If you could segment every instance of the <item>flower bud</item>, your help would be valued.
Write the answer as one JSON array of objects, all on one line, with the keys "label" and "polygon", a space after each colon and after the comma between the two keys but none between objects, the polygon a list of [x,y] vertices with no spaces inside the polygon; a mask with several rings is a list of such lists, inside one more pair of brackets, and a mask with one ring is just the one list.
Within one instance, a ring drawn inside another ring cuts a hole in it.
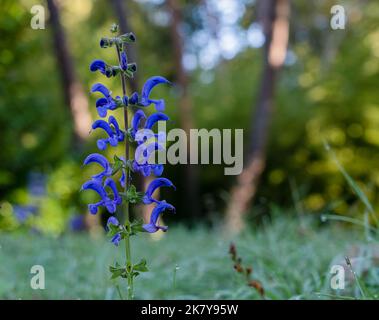
[{"label": "flower bud", "polygon": [[119,37],[120,38],[122,42],[127,43],[132,43],[136,41],[136,39],[135,35],[132,32],[124,34]]},{"label": "flower bud", "polygon": [[129,104],[128,100],[128,96],[123,96],[123,99],[122,99],[124,106],[128,106],[128,102]]},{"label": "flower bud", "polygon": [[113,77],[114,76],[117,76],[120,72],[121,71],[120,67],[116,66],[112,66],[111,68]]},{"label": "flower bud", "polygon": [[110,32],[113,33],[117,33],[118,31],[119,26],[117,24],[113,23],[110,29]]},{"label": "flower bud", "polygon": [[135,63],[131,63],[127,65],[127,70],[129,70],[129,71],[134,73],[135,72],[137,71],[137,64]]},{"label": "flower bud", "polygon": [[135,92],[130,96],[129,101],[129,102],[131,105],[135,105],[137,104],[139,99],[138,94],[139,93]]},{"label": "flower bud", "polygon": [[111,76],[112,78],[113,74],[112,67],[107,66],[105,69],[105,73],[106,77],[110,78]]},{"label": "flower bud", "polygon": [[114,39],[104,37],[102,38],[101,38],[100,42],[100,46],[101,48],[105,48],[112,47],[114,44]]},{"label": "flower bud", "polygon": [[122,99],[118,96],[114,98],[114,100],[117,106],[117,108],[119,108],[124,106],[124,102],[123,99]]}]

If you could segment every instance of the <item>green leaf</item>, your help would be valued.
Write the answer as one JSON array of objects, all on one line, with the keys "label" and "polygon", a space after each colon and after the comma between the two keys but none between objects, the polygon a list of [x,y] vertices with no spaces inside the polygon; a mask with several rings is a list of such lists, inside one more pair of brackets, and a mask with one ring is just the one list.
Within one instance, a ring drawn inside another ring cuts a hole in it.
[{"label": "green leaf", "polygon": [[120,277],[124,277],[125,273],[126,273],[126,269],[123,267],[122,267],[116,262],[115,266],[109,266],[109,270],[112,274],[111,279],[114,279]]},{"label": "green leaf", "polygon": [[123,164],[124,164],[122,160],[116,155],[114,155],[114,161],[115,161],[112,167],[112,175],[116,174],[119,170],[123,168]]},{"label": "green leaf", "polygon": [[147,263],[145,259],[141,259],[139,263],[134,265],[133,267],[133,271],[146,272],[148,271],[148,269],[146,265],[146,263]]},{"label": "green leaf", "polygon": [[133,78],[134,76],[132,71],[131,73],[131,71],[127,69],[128,70],[125,70],[123,71],[125,75],[129,78]]},{"label": "green leaf", "polygon": [[131,203],[134,204],[136,204],[142,202],[142,198],[143,200],[144,193],[140,192],[137,192],[136,187],[133,185],[131,185],[127,191],[126,194],[126,200]]},{"label": "green leaf", "polygon": [[357,286],[360,292],[363,299],[372,299],[374,298],[373,295],[368,289],[364,283],[361,279],[356,273],[352,266],[350,259],[346,256],[345,259],[348,266],[353,275]]},{"label": "green leaf", "polygon": [[111,279],[115,279],[121,276],[122,276],[123,272],[122,270],[118,270],[114,272],[112,272],[112,274]]},{"label": "green leaf", "polygon": [[326,141],[324,141],[324,146],[326,150],[330,153],[339,170],[351,188],[362,202],[365,206],[371,215],[377,227],[378,225],[379,227],[379,221],[377,217],[376,216],[375,211],[367,196],[354,180],[348,173],[342,165],[338,159],[335,153]]},{"label": "green leaf", "polygon": [[108,227],[109,231],[108,229],[108,235],[112,237],[121,231],[120,227],[112,224],[109,224]]},{"label": "green leaf", "polygon": [[145,231],[142,226],[143,226],[143,222],[144,223],[142,219],[138,219],[140,220],[134,220],[131,224],[131,235],[137,234],[139,232],[145,232]]}]

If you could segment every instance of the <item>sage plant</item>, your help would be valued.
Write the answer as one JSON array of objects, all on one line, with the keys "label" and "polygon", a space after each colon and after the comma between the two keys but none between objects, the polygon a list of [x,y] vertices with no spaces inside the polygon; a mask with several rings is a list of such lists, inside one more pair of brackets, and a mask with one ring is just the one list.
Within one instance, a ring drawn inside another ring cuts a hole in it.
[{"label": "sage plant", "polygon": [[[126,145],[124,155],[114,155],[112,162],[100,153],[89,154],[84,161],[84,165],[95,163],[102,167],[102,171],[92,176],[90,180],[83,184],[82,190],[91,190],[96,192],[100,198],[98,202],[89,204],[88,209],[91,214],[97,214],[100,208],[107,210],[111,215],[107,222],[107,230],[113,244],[119,246],[121,241],[125,241],[125,264],[117,263],[109,268],[112,280],[120,277],[127,280],[127,299],[133,299],[133,280],[139,273],[148,271],[145,258],[134,264],[132,260],[131,247],[131,237],[142,232],[153,233],[159,230],[167,231],[167,226],[158,225],[159,218],[164,211],[168,210],[175,212],[175,207],[165,201],[153,198],[154,191],[161,187],[175,187],[171,181],[163,177],[155,178],[147,188],[146,192],[138,192],[132,182],[132,174],[141,174],[146,177],[152,175],[157,177],[163,174],[163,165],[151,161],[151,157],[155,152],[164,148],[157,140],[163,133],[155,133],[151,130],[158,121],[166,121],[170,119],[163,112],[165,108],[165,103],[163,99],[153,99],[149,96],[154,87],[160,84],[171,84],[168,80],[160,76],[155,76],[148,79],[143,86],[141,93],[135,92],[128,97],[126,91],[126,80],[132,78],[137,69],[137,64],[129,62],[126,52],[127,45],[135,42],[136,38],[132,32],[116,36],[118,29],[117,25],[113,25],[111,29],[113,36],[100,39],[100,48],[114,48],[117,55],[117,65],[110,64],[100,59],[94,60],[89,67],[92,72],[99,72],[108,77],[121,77],[122,96],[113,96],[111,91],[101,83],[97,83],[92,86],[92,93],[101,95],[96,102],[97,113],[102,118],[106,118],[108,114],[118,109],[123,110],[124,128],[122,129],[112,114],[106,120],[100,119],[95,121],[92,126],[92,130],[103,130],[105,137],[97,140],[97,146],[100,151],[122,144]],[[131,220],[130,213],[130,205],[139,203],[155,204],[150,219],[147,223],[137,220]],[[121,223],[114,215],[121,205],[124,211],[125,222]],[[148,118],[142,108],[146,108],[153,104],[156,110]],[[130,157],[130,144],[135,144],[135,157]],[[134,115],[129,128],[129,119],[134,110]]]}]

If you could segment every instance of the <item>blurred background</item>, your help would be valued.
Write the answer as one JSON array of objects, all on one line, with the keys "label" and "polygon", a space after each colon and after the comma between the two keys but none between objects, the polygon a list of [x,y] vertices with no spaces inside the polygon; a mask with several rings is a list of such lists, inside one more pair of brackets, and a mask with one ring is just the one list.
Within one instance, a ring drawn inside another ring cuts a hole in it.
[{"label": "blurred background", "polygon": [[[161,195],[178,208],[175,218],[164,216],[170,223],[222,225],[238,231],[246,224],[255,224],[275,208],[313,215],[330,213],[357,217],[361,211],[360,205],[324,144],[329,143],[339,161],[368,196],[375,208],[379,205],[379,3],[372,1],[339,1],[346,13],[346,29],[332,30],[330,26],[332,1],[324,0],[317,1],[191,0],[100,0],[62,1],[0,0],[0,186],[0,231],[28,230],[56,236],[70,230],[97,229],[101,222],[88,217],[86,204],[96,199],[91,192],[79,192],[82,183],[98,169],[94,166],[82,167],[83,158],[90,152],[96,152],[96,133],[89,134],[91,121],[98,118],[95,108],[95,97],[89,93],[91,85],[100,80],[116,93],[121,94],[119,79],[109,79],[88,70],[93,58],[115,63],[114,50],[103,50],[98,46],[100,37],[109,35],[111,23],[118,23],[122,31],[133,31],[138,41],[129,48],[129,58],[138,63],[137,75],[129,85],[129,92],[140,90],[145,80],[152,75],[162,75],[174,83],[173,87],[157,87],[152,94],[166,99],[167,113],[171,119],[167,128],[244,128],[245,168],[240,177],[223,175],[223,165],[166,166],[164,175],[177,185],[177,191]],[[46,23],[44,30],[33,30],[30,23],[33,16],[30,10],[35,3],[45,7]],[[140,188],[146,182],[139,181]]]}]

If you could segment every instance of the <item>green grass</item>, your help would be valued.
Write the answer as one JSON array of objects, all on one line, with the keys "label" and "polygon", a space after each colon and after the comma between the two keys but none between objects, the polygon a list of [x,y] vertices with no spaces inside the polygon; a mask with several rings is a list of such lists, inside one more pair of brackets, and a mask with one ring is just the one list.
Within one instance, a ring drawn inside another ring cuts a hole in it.
[{"label": "green grass", "polygon": [[[263,285],[268,299],[316,299],[320,297],[315,293],[338,294],[330,290],[329,281],[330,264],[335,257],[344,254],[352,244],[359,244],[364,241],[361,233],[341,226],[340,222],[332,222],[322,228],[318,227],[319,221],[304,220],[301,224],[297,218],[282,217],[257,228],[249,230],[235,239],[229,239],[216,229],[199,228],[195,230],[189,230],[182,227],[173,227],[159,240],[153,240],[148,234],[132,239],[133,259],[146,257],[150,271],[137,277],[135,285],[135,295],[137,299],[260,299],[258,293],[244,283],[242,277],[234,271],[228,252],[230,241],[233,240],[244,264],[253,266],[253,278],[259,280]],[[104,236],[91,237],[87,234],[67,234],[57,239],[53,239],[33,234],[0,234],[0,298],[5,299],[119,299],[114,284],[109,278],[108,266],[116,261],[123,262],[124,247],[115,248]],[[30,286],[30,268],[37,264],[43,265],[46,273],[46,290],[32,290]],[[339,292],[338,295],[353,295],[357,292],[355,283],[347,283],[346,292]],[[125,282],[121,279],[119,283],[125,293]]]}]

